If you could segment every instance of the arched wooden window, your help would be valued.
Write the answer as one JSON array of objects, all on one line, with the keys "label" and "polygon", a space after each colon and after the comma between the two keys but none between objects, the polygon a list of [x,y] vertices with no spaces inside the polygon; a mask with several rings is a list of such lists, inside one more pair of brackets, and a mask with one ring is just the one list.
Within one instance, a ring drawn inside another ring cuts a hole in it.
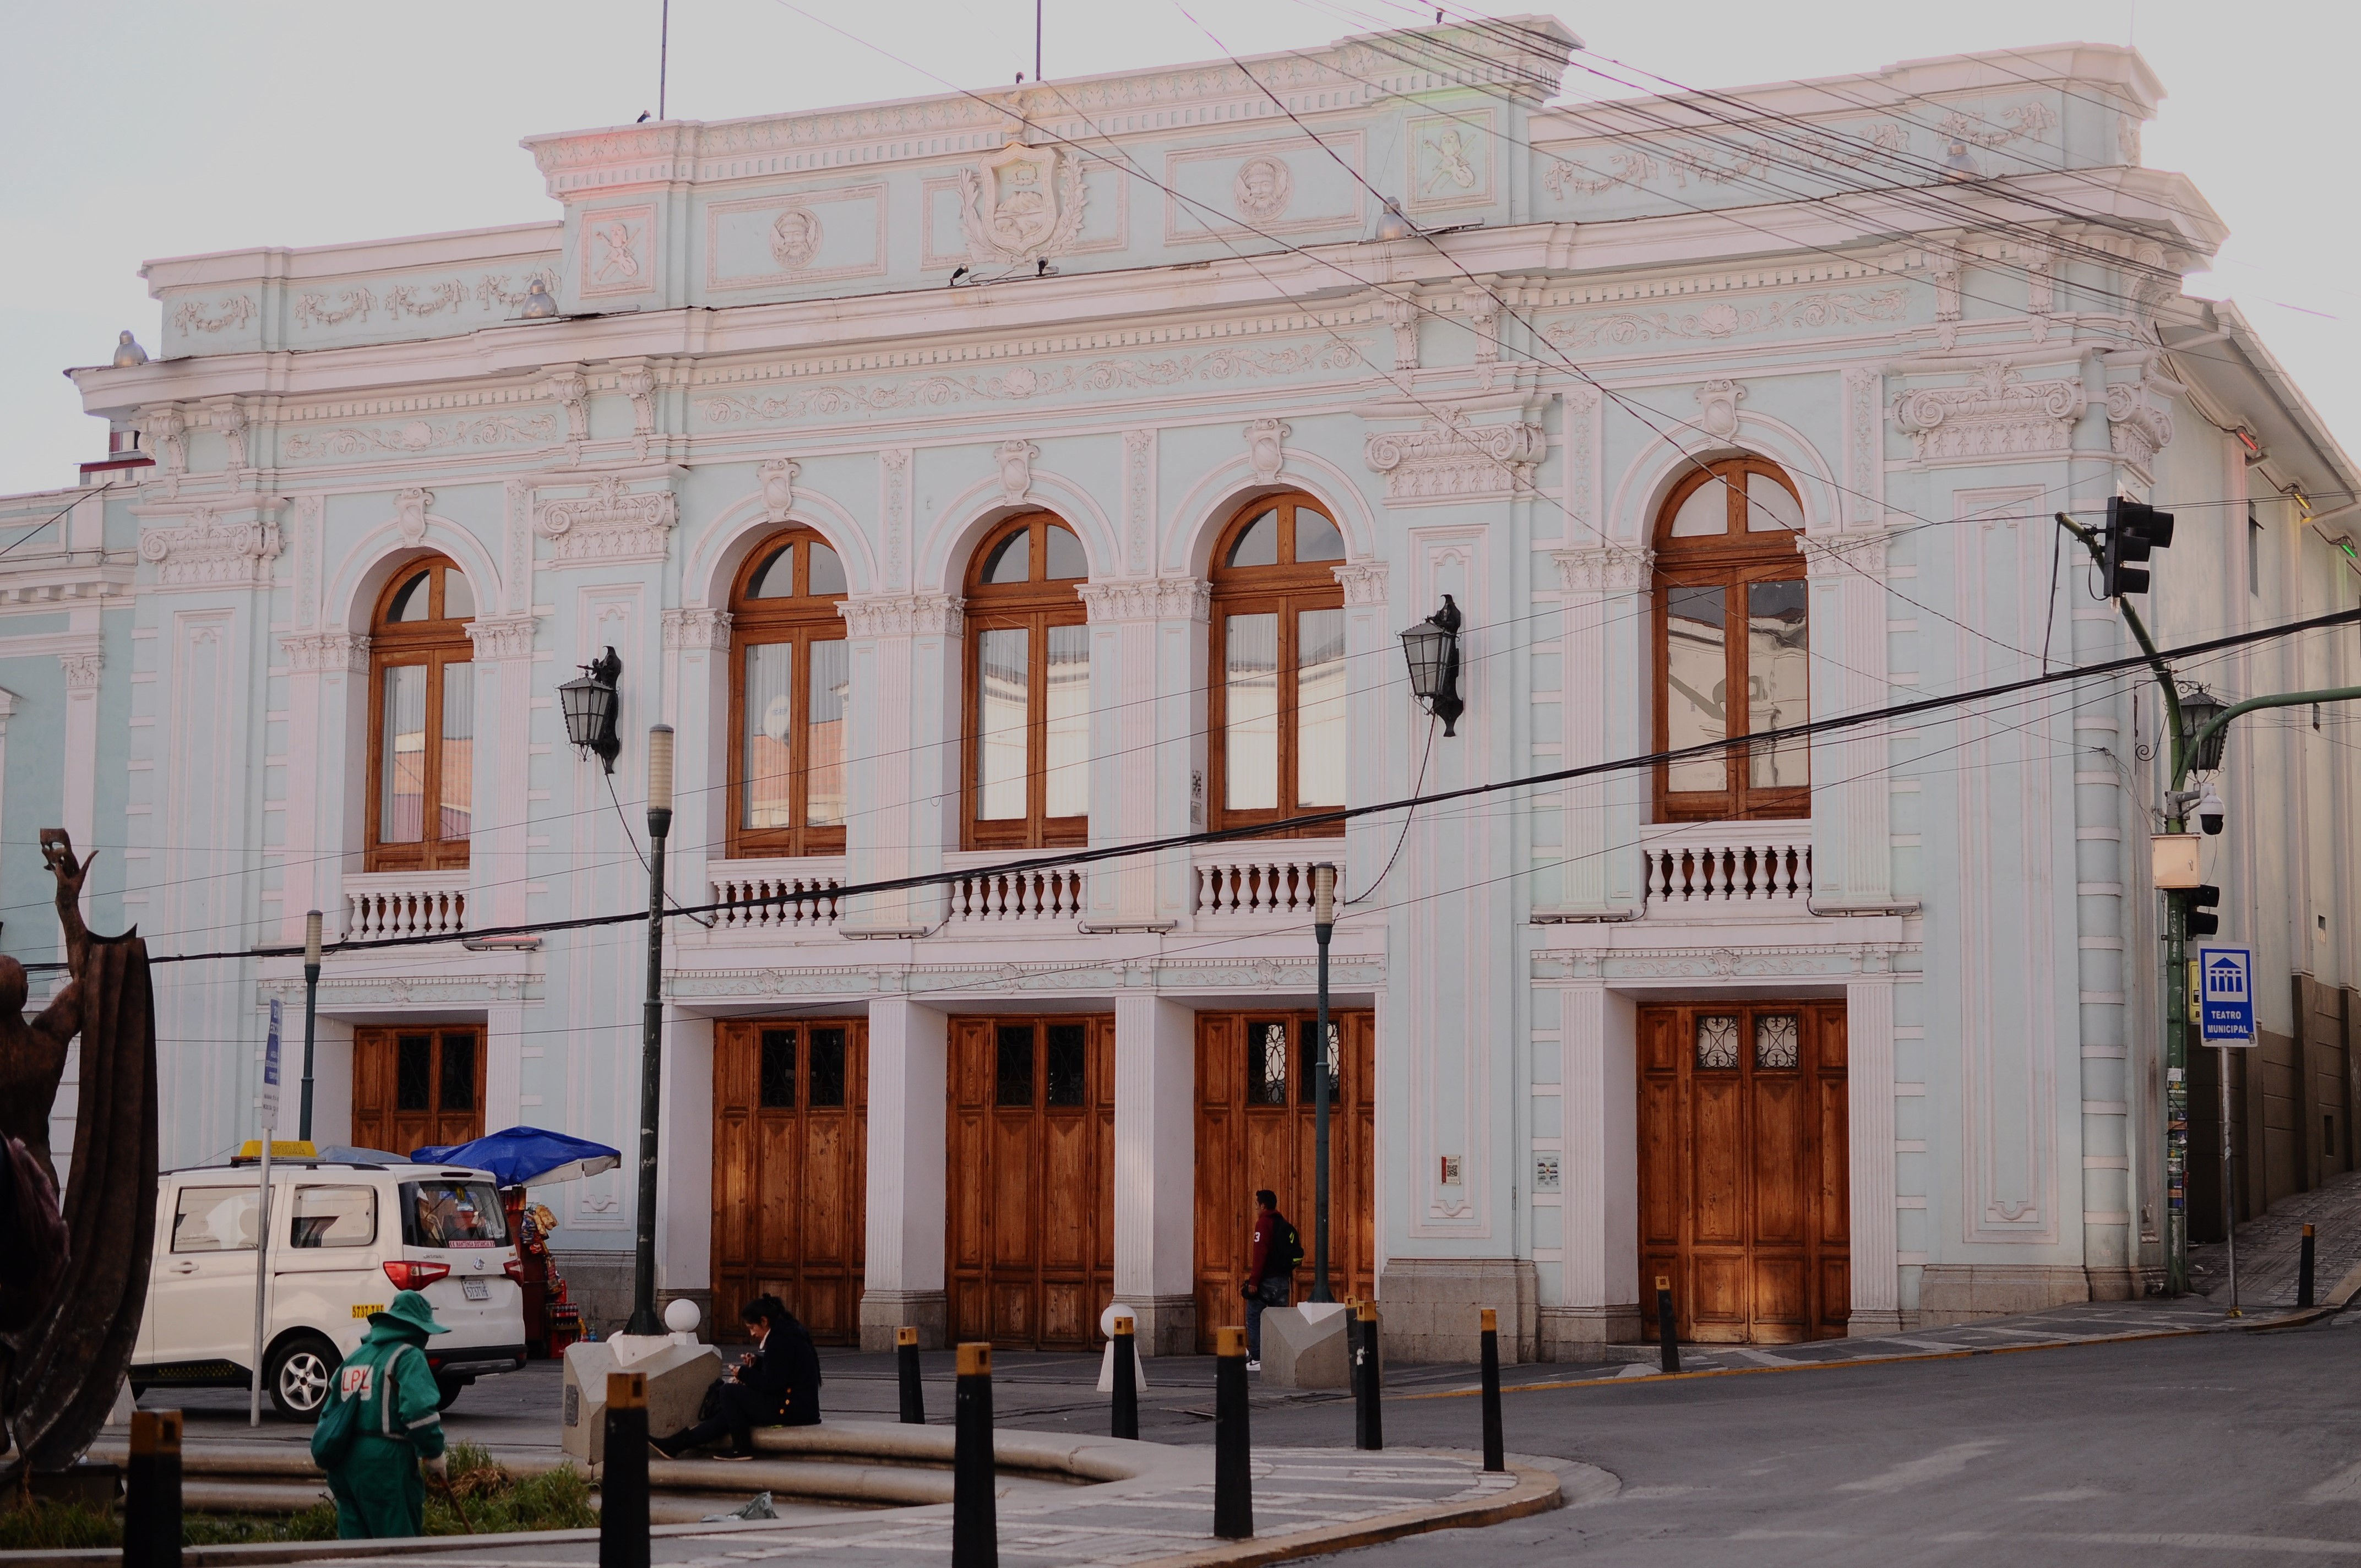
[{"label": "arched wooden window", "polygon": [[741,856],[834,854],[844,850],[847,804],[846,741],[850,670],[846,626],[837,610],[849,587],[840,557],[824,539],[808,528],[795,528],[762,542],[741,570],[730,598],[733,662],[730,853]]},{"label": "arched wooden window", "polygon": [[1075,584],[1087,576],[1087,561],[1079,538],[1054,515],[1037,513],[1006,521],[987,532],[972,559],[966,587],[969,711],[965,761],[967,848],[1045,847],[1085,842],[1089,800],[1089,630]]},{"label": "arched wooden window", "polygon": [[[1805,520],[1794,485],[1774,464],[1747,456],[1714,462],[1687,476],[1674,488],[1659,517],[1655,540],[1656,748],[1661,751],[1801,726],[1809,719],[1809,652],[1805,563],[1795,543]],[[1809,815],[1807,742],[1729,747],[1723,752],[1657,766],[1656,791],[1658,820],[1801,817]]]},{"label": "arched wooden window", "polygon": [[473,788],[474,678],[467,624],[477,614],[470,587],[463,572],[445,558],[429,557],[405,565],[394,576],[377,605],[371,630],[371,742],[367,870],[373,871],[451,869],[468,864]]},{"label": "arched wooden window", "polygon": [[[1270,821],[1345,803],[1345,685],[1344,593],[1333,569],[1346,556],[1340,529],[1309,497],[1284,495],[1257,499],[1232,520],[1216,541],[1212,564],[1209,826],[1219,829]],[[1342,834],[1334,824],[1308,830],[1323,837]]]}]

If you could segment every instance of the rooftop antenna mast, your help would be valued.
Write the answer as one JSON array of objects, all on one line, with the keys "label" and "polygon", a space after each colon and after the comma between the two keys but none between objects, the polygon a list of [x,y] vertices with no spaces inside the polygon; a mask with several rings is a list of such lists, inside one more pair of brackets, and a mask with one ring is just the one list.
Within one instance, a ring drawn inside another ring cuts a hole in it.
[{"label": "rooftop antenna mast", "polygon": [[1042,16],[1043,0],[1036,0],[1036,64],[1034,78],[1037,82],[1042,80],[1042,36],[1043,27]]},{"label": "rooftop antenna mast", "polygon": [[660,55],[658,121],[666,119],[666,93],[668,67],[669,0],[662,0],[660,29]]}]

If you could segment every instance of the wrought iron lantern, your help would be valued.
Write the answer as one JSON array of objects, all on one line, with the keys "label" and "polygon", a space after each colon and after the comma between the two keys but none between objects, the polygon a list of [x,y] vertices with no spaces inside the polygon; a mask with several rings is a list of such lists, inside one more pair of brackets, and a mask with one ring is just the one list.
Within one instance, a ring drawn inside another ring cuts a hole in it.
[{"label": "wrought iron lantern", "polygon": [[1445,736],[1455,735],[1455,720],[1466,709],[1457,686],[1461,663],[1457,635],[1463,620],[1451,595],[1446,594],[1439,609],[1419,624],[1400,633],[1413,694],[1425,709],[1444,722]]},{"label": "wrought iron lantern", "polygon": [[608,646],[600,658],[583,667],[583,674],[558,686],[558,694],[570,742],[585,752],[597,753],[608,773],[611,775],[620,748],[615,726],[619,704],[617,682],[623,665],[612,646]]},{"label": "wrought iron lantern", "polygon": [[[2200,731],[2224,713],[2228,705],[2202,686],[2194,686],[2181,692],[2179,698],[2186,740],[2193,741]],[[2202,747],[2190,753],[2187,765],[2191,772],[2207,773],[2218,770],[2222,765],[2227,731],[2225,727],[2207,738]]]}]

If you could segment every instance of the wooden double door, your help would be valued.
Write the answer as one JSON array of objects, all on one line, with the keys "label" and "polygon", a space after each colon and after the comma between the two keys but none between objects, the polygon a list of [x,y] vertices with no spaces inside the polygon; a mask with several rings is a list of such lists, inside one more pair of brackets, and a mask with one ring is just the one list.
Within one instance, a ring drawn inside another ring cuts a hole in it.
[{"label": "wooden double door", "polygon": [[712,1275],[714,1296],[711,1321],[716,1338],[743,1338],[739,1314],[744,1303],[763,1294],[777,1294],[820,1343],[857,1343],[865,1252],[866,1021],[847,1018],[785,1022],[726,1022],[716,1025],[713,1078],[714,1108]]},{"label": "wooden double door", "polygon": [[1315,1245],[1316,1080],[1324,1054],[1330,1065],[1331,1294],[1335,1299],[1374,1296],[1374,1224],[1375,1022],[1372,1011],[1331,1011],[1332,1049],[1321,1051],[1314,1012],[1274,1010],[1197,1015],[1195,1288],[1200,1350],[1212,1351],[1217,1330],[1244,1321],[1239,1287],[1250,1259],[1256,1190],[1268,1187],[1302,1235],[1306,1263],[1295,1275],[1293,1300],[1309,1299]]},{"label": "wooden double door", "polygon": [[1784,1003],[1657,1005],[1639,1010],[1639,1123],[1640,1280],[1642,1316],[1652,1338],[1657,1332],[1655,1280],[1669,1277],[1680,1337],[1696,1342],[1778,1343],[1843,1335],[1849,1315],[1849,1156],[1847,1132],[1846,1019],[1843,1003]]},{"label": "wooden double door", "polygon": [[480,1025],[460,1023],[356,1030],[353,1049],[352,1141],[355,1146],[406,1156],[418,1147],[452,1146],[482,1136],[485,1075],[484,1029]]},{"label": "wooden double door", "polygon": [[948,1214],[946,1271],[949,1324],[952,1339],[1027,1347],[1088,1347],[1098,1342],[1097,1318],[1114,1293],[1114,1017],[1071,1015],[954,1017],[949,1022]]}]

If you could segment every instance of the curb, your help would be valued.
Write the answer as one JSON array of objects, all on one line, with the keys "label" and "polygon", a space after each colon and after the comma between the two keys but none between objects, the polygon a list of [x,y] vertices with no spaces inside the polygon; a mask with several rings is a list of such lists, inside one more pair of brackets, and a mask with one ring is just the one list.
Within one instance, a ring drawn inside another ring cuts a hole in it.
[{"label": "curb", "polygon": [[[1543,1464],[1567,1465],[1572,1462],[1531,1460],[1521,1456],[1509,1462],[1509,1473],[1517,1477],[1517,1485],[1503,1494],[1430,1509],[1403,1511],[1266,1540],[1253,1540],[1174,1555],[1141,1560],[1135,1568],[1234,1568],[1329,1554],[1439,1530],[1480,1528],[1569,1506],[1559,1471]],[[1609,1473],[1586,1465],[1572,1466],[1585,1473],[1575,1488],[1582,1494],[1572,1507],[1600,1501],[1620,1490],[1620,1483]],[[1382,1452],[1466,1457],[1461,1451],[1412,1449]]]}]

